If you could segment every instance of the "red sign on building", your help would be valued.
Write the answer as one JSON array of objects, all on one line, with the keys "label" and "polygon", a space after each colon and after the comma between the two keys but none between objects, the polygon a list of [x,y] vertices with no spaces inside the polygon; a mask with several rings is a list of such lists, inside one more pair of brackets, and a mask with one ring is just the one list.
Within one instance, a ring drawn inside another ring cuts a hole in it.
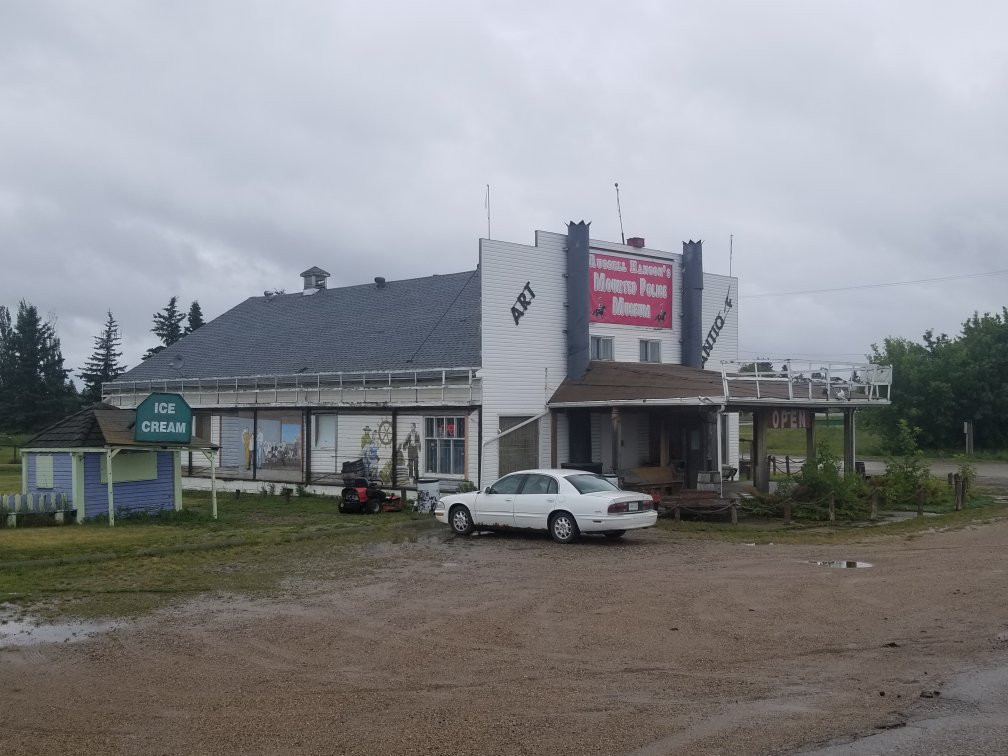
[{"label": "red sign on building", "polygon": [[589,275],[590,321],[594,322],[667,328],[672,328],[672,308],[673,268],[670,262],[590,252],[589,257]]}]

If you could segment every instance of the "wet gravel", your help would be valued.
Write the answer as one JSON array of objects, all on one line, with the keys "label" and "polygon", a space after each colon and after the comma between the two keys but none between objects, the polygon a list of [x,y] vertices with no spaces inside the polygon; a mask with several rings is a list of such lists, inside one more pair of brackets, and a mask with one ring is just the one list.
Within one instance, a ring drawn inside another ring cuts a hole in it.
[{"label": "wet gravel", "polygon": [[[906,723],[966,670],[1008,662],[1008,614],[1006,610],[1008,522],[944,532],[827,547],[712,542],[657,530],[629,534],[622,543],[590,538],[565,548],[539,536],[493,534],[459,540],[440,534],[410,542],[362,547],[356,557],[367,567],[351,579],[338,574],[324,560],[306,565],[278,598],[209,597],[70,643],[33,643],[0,650],[0,753],[306,753],[541,754],[789,753],[829,747]],[[871,569],[824,569],[820,561],[869,562]]]}]

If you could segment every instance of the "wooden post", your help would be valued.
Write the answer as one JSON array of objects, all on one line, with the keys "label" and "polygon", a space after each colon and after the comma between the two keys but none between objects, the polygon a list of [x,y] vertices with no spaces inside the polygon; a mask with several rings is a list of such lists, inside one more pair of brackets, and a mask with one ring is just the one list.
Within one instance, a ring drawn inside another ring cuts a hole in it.
[{"label": "wooden post", "polygon": [[834,522],[836,518],[835,513],[835,495],[831,492],[829,496],[828,517],[830,522]]},{"label": "wooden post", "polygon": [[919,488],[916,493],[917,503],[917,516],[922,517],[924,513],[923,511],[925,495],[925,491],[924,488]]},{"label": "wooden post", "polygon": [[877,519],[878,501],[880,494],[880,489],[874,487],[870,495],[870,505],[869,518],[872,522]]},{"label": "wooden post", "polygon": [[949,472],[947,476],[948,484],[948,485],[951,490],[954,486],[954,482],[955,474],[951,472]]},{"label": "wooden post", "polygon": [[785,460],[786,474],[789,479],[791,475],[790,456],[786,455]]},{"label": "wooden post", "polygon": [[681,519],[680,508],[678,503],[673,505],[674,517],[674,521],[678,523]]},{"label": "wooden post", "polygon": [[737,525],[738,521],[738,501],[735,497],[730,500],[730,505],[731,521],[732,525]]},{"label": "wooden post", "polygon": [[960,511],[962,508],[964,496],[963,495],[963,482],[959,480],[957,475],[954,484],[954,507],[956,511]]}]

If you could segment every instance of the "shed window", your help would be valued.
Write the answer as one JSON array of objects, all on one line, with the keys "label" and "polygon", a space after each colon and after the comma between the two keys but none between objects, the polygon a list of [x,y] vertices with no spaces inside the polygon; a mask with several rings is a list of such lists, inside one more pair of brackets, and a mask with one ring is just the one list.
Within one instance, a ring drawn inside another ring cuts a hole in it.
[{"label": "shed window", "polygon": [[35,485],[37,489],[52,489],[54,485],[53,476],[53,459],[52,455],[37,455],[35,459]]}]

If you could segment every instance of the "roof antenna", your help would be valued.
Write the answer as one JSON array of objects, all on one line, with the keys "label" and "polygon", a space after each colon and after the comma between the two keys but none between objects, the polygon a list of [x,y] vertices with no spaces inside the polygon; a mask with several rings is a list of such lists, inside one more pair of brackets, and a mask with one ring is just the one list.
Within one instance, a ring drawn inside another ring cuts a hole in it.
[{"label": "roof antenna", "polygon": [[486,186],[486,196],[485,205],[487,213],[487,239],[489,240],[491,237],[491,229],[490,222],[491,218],[490,213],[490,186],[488,183]]},{"label": "roof antenna", "polygon": [[617,181],[615,187],[617,203],[617,207],[621,232],[621,240],[624,245],[626,244],[623,228],[622,218],[620,205],[619,190],[619,186]]}]

